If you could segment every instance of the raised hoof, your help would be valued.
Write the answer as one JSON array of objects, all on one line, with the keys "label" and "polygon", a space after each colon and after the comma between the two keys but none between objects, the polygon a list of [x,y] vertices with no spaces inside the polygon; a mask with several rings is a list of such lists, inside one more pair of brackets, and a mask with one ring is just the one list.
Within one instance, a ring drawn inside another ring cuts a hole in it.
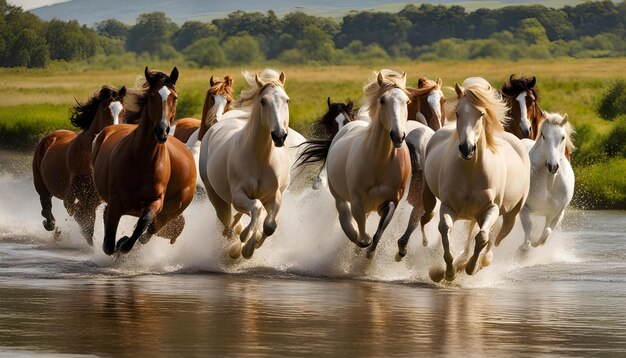
[{"label": "raised hoof", "polygon": [[243,246],[243,248],[241,252],[242,256],[247,259],[251,258],[253,254],[255,249],[256,237],[254,236],[248,240]]},{"label": "raised hoof", "polygon": [[366,259],[371,260],[374,254],[374,251],[367,249],[369,250],[367,250],[365,255]]},{"label": "raised hoof", "polygon": [[230,246],[229,251],[229,255],[232,259],[236,259],[240,257],[242,252],[242,243],[238,240],[237,240]]},{"label": "raised hoof", "polygon": [[237,235],[238,235],[242,232],[243,228],[242,224],[240,223],[238,223],[233,229],[234,233]]},{"label": "raised hoof", "polygon": [[545,244],[546,240],[545,239],[543,240],[540,239],[539,241],[533,242],[531,244],[533,248],[536,248]]},{"label": "raised hoof", "polygon": [[256,240],[255,245],[255,249],[259,249],[263,244],[267,236],[263,235],[260,235]]},{"label": "raised hoof", "polygon": [[372,239],[368,237],[366,237],[366,241],[364,241],[359,238],[355,241],[355,244],[359,247],[364,248],[369,247],[372,243]]},{"label": "raised hoof", "polygon": [[139,242],[144,245],[148,243],[151,239],[152,236],[150,235],[146,235],[146,233],[143,233],[138,239]]},{"label": "raised hoof", "polygon": [[42,221],[44,228],[48,231],[53,231],[55,228],[55,220],[53,219],[47,219]]},{"label": "raised hoof", "polygon": [[437,266],[436,266],[429,269],[429,276],[433,282],[439,282],[443,280],[445,275],[445,269],[441,267]]},{"label": "raised hoof", "polygon": [[465,270],[466,274],[471,275],[475,274],[477,272],[476,268],[477,264],[477,257],[476,259],[473,255],[468,262],[465,268]]},{"label": "raised hoof", "polygon": [[126,254],[131,251],[135,243],[131,241],[129,237],[125,236],[118,241],[116,245],[115,252],[123,254]]},{"label": "raised hoof", "polygon": [[407,252],[406,246],[400,246],[400,244],[398,248],[398,252],[395,256],[395,261],[398,262],[399,262],[406,256]]},{"label": "raised hoof", "polygon": [[176,243],[177,239],[178,238],[172,238],[174,239],[170,239],[170,245],[174,245]]},{"label": "raised hoof", "polygon": [[104,253],[109,256],[110,256],[116,252],[115,247],[109,247],[105,244],[107,243],[103,243],[103,244],[102,248]]},{"label": "raised hoof", "polygon": [[480,261],[482,268],[487,267],[492,263],[493,259],[493,252],[490,250],[482,256]]}]

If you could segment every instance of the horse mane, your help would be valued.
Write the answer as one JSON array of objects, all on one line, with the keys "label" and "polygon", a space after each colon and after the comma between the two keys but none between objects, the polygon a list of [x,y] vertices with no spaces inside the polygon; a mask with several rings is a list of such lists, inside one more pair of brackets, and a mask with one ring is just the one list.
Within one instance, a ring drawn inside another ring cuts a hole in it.
[{"label": "horse mane", "polygon": [[[324,138],[331,137],[334,135],[331,131],[329,127],[335,120],[334,116],[338,114],[329,108],[326,112],[322,117],[315,121],[313,131],[315,135],[320,136],[324,135]],[[331,103],[331,106],[340,106],[342,110],[342,114],[344,111],[349,116],[348,120],[352,121],[356,120],[356,113],[353,109],[349,109],[348,105],[353,101],[349,99],[345,103],[339,102]]]},{"label": "horse mane", "polygon": [[249,86],[241,91],[240,98],[237,102],[236,107],[243,107],[250,106],[255,98],[259,97],[261,92],[268,86],[272,85],[285,89],[279,78],[280,74],[276,71],[272,69],[266,68],[257,76],[264,85],[260,88],[255,79],[255,74],[249,71],[243,71],[242,74]]},{"label": "horse mane", "polygon": [[115,87],[107,85],[104,85],[98,90],[91,94],[87,101],[83,103],[79,102],[75,97],[76,104],[72,109],[70,115],[70,120],[73,126],[80,128],[84,130],[88,129],[93,121],[100,105],[102,103],[117,101],[121,102],[123,98]]},{"label": "horse mane", "polygon": [[484,78],[472,77],[464,81],[462,87],[463,91],[461,95],[456,98],[451,100],[451,112],[456,120],[456,110],[460,99],[466,97],[472,106],[484,109],[486,114],[484,118],[483,124],[487,146],[491,151],[496,151],[496,145],[495,134],[499,132],[504,132],[504,126],[508,120],[507,113],[509,109],[499,92],[494,89]]},{"label": "horse mane", "polygon": [[423,77],[418,80],[418,88],[412,90],[414,91],[411,91],[419,97],[423,97],[427,95],[434,90],[439,89],[440,87],[438,83],[425,77]]},{"label": "horse mane", "polygon": [[[138,77],[135,85],[139,88],[127,90],[127,96],[129,99],[128,104],[125,104],[125,108],[124,123],[137,124],[148,101],[150,85],[144,77]],[[175,87],[168,81],[169,77],[166,73],[156,70],[152,70],[150,73],[154,81],[155,86],[160,86],[165,85],[175,90]]]},{"label": "horse mane", "polygon": [[558,113],[545,112],[545,110],[541,115],[545,118],[539,125],[538,133],[541,133],[543,125],[546,123],[560,126],[564,126],[565,132],[566,148],[571,155],[576,148],[573,142],[573,135],[575,134],[575,130],[569,121],[568,121],[563,125],[564,118],[565,117]]},{"label": "horse mane", "polygon": [[530,90],[538,103],[539,100],[539,90],[534,86],[529,88],[531,80],[532,82],[534,78],[530,78],[523,76],[518,78],[514,78],[512,74],[510,79],[503,84],[501,88],[501,93],[505,96],[510,98],[514,98],[522,92]]},{"label": "horse mane", "polygon": [[406,85],[406,78],[404,74],[388,69],[382,69],[380,72],[383,78],[382,86],[378,81],[379,72],[375,71],[372,79],[364,85],[363,90],[364,92],[363,105],[359,111],[359,114],[363,112],[368,113],[370,118],[372,119],[377,117],[380,107],[380,102],[377,100],[386,92],[395,88],[401,89],[410,98],[410,94],[405,87]]}]

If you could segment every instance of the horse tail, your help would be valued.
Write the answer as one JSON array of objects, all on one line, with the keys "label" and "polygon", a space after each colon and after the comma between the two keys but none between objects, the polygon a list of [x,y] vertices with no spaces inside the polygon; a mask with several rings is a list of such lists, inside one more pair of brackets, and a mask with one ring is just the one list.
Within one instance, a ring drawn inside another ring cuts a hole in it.
[{"label": "horse tail", "polygon": [[304,146],[304,150],[300,153],[296,161],[296,167],[302,166],[306,164],[310,164],[318,162],[322,162],[322,166],[326,163],[327,156],[333,139],[323,139],[321,140],[314,140],[306,141],[297,147]]},{"label": "horse tail", "polygon": [[47,219],[44,222],[44,226],[48,231],[52,231],[55,227],[55,221],[52,215],[52,194],[45,184],[41,170],[42,161],[48,149],[53,145],[56,140],[56,138],[52,136],[46,136],[39,142],[35,151],[32,164],[34,184],[36,190],[39,195],[42,208],[42,216]]}]

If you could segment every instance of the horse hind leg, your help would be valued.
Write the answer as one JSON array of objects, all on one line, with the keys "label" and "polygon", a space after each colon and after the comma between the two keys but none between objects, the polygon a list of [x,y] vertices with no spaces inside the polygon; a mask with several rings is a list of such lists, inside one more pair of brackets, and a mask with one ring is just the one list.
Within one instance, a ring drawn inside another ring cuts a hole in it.
[{"label": "horse hind leg", "polygon": [[356,243],[358,238],[358,233],[355,229],[354,225],[354,221],[352,215],[350,203],[340,198],[335,198],[336,209],[337,209],[339,216],[339,221],[342,229],[350,241]]},{"label": "horse hind leg", "polygon": [[372,243],[366,252],[366,258],[371,259],[377,246],[381,236],[386,228],[389,224],[394,214],[396,207],[396,203],[390,201],[385,203],[379,211],[381,218],[376,232],[373,239]]}]

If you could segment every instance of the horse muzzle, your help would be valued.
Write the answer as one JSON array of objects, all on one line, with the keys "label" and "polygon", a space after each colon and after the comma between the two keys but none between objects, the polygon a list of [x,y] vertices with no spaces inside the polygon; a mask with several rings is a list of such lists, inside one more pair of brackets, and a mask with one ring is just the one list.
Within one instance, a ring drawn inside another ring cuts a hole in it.
[{"label": "horse muzzle", "polygon": [[559,164],[557,163],[553,164],[549,163],[546,163],[546,166],[549,172],[553,175],[554,175],[558,172],[559,168]]},{"label": "horse muzzle", "polygon": [[461,155],[461,156],[464,160],[468,160],[472,159],[473,156],[476,149],[476,144],[470,145],[468,144],[470,143],[459,144],[459,148]]},{"label": "horse muzzle", "polygon": [[155,137],[158,143],[161,144],[165,143],[167,141],[169,132],[170,132],[170,126],[168,125],[163,125],[160,123],[154,127],[154,131]]},{"label": "horse muzzle", "polygon": [[522,137],[522,138],[526,138],[530,139],[531,134],[531,130],[529,129],[520,128],[521,133]]},{"label": "horse muzzle", "polygon": [[399,134],[399,133],[392,131],[390,133],[390,137],[394,148],[396,148],[396,149],[401,147],[406,137],[406,133],[403,133],[401,137]]},{"label": "horse muzzle", "polygon": [[287,137],[287,133],[286,131],[281,129],[281,130],[276,131],[272,131],[271,134],[272,139],[276,147],[283,147],[285,143],[285,141]]}]

